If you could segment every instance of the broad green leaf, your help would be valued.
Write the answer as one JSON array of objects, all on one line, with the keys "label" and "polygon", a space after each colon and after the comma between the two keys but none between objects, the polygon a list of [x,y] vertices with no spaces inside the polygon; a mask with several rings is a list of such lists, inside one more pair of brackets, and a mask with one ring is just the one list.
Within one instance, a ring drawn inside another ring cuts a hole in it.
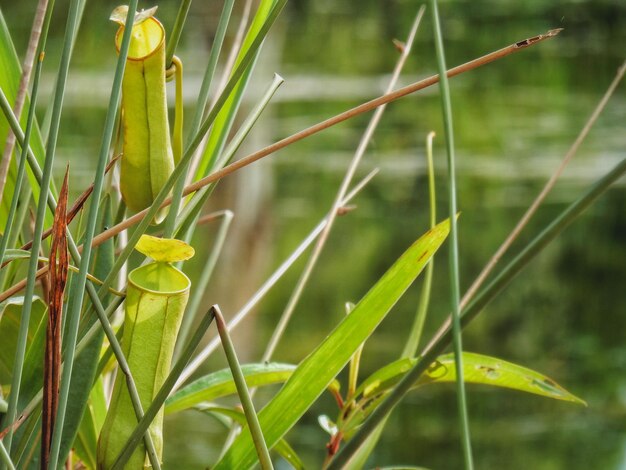
[{"label": "broad green leaf", "polygon": [[[0,338],[2,338],[2,347],[0,347],[0,385],[5,386],[11,384],[12,373],[14,361],[19,327],[24,297],[12,297],[3,304],[0,313]],[[32,345],[36,343],[37,330],[43,325],[45,334],[46,315],[45,314],[47,307],[38,296],[33,303],[27,339],[27,355],[36,353],[31,352]],[[25,369],[24,375],[26,378],[27,374]],[[28,363],[25,363],[25,367],[28,367]]]},{"label": "broad green leaf", "polygon": [[158,262],[175,262],[187,260],[193,257],[195,253],[194,248],[181,240],[165,238],[160,238],[143,234],[135,246],[136,250]]},{"label": "broad green leaf", "polygon": [[[191,408],[203,402],[212,401],[220,397],[237,393],[231,370],[227,368],[209,374],[189,384],[168,398],[165,405],[165,413],[169,414]],[[249,388],[285,382],[297,367],[291,364],[271,363],[251,364],[242,365],[242,370]]]},{"label": "broad green leaf", "polygon": [[[553,380],[544,375],[530,369],[500,359],[473,353],[463,352],[463,364],[465,383],[483,384],[513,389],[559,400],[580,404],[586,406],[586,402],[567,391]],[[453,354],[447,354],[439,358],[416,383],[417,387],[431,383],[454,382],[456,378]]]},{"label": "broad green leaf", "polygon": [[386,365],[368,377],[357,389],[355,393],[355,398],[361,395],[365,398],[375,395],[381,391],[393,387],[417,361],[417,359],[409,358],[403,358]]},{"label": "broad green leaf", "polygon": [[[449,221],[445,221],[430,230],[413,244],[393,265],[369,291],[356,306],[307,358],[302,361],[292,376],[278,393],[258,415],[268,447],[272,447],[301,417],[348,362],[360,345],[369,337],[391,309],[416,278],[447,236],[449,231]],[[250,468],[256,462],[256,453],[248,428],[244,428],[231,447],[214,468],[219,469],[241,469]]]},{"label": "broad green leaf", "polygon": [[[11,104],[15,103],[21,74],[21,68],[19,59],[14,47],[9,31],[1,10],[0,11],[0,87]],[[9,170],[0,208],[0,230],[4,230],[6,223],[12,196],[14,192],[17,165],[11,165]],[[38,126],[34,126],[30,141],[30,145],[39,164],[43,165],[44,148]],[[8,123],[3,114],[0,118],[0,155],[2,154],[9,130]],[[39,185],[30,168],[27,169],[28,180],[33,190],[32,196],[34,201],[38,200],[39,192]],[[20,121],[21,125],[25,129],[29,100],[26,99]],[[46,223],[49,227],[52,223],[52,212],[48,211],[46,215]],[[53,184],[50,189],[55,193]]]},{"label": "broad green leaf", "polygon": [[5,413],[7,412],[8,404],[1,396],[0,398],[0,413]]},{"label": "broad green leaf", "polygon": [[[276,444],[273,450],[286,460],[295,470],[299,470],[304,469],[304,464],[296,453],[286,440],[282,439]],[[198,408],[203,412],[211,414],[221,414],[243,426],[247,423],[244,412],[229,408],[210,406]]]}]

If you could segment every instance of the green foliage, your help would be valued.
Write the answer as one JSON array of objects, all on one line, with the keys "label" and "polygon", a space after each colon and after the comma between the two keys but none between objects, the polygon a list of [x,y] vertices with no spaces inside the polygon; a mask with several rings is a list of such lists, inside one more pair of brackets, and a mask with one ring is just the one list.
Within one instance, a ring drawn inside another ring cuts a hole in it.
[{"label": "green foliage", "polygon": [[[339,408],[334,421],[324,415],[318,420],[330,436],[325,465],[335,469],[347,460],[346,468],[365,468],[380,437],[385,438],[392,421],[390,411],[410,391],[442,390],[424,386],[457,382],[457,374],[463,374],[462,382],[505,388],[576,404],[586,404],[542,373],[483,354],[461,353],[462,368],[455,371],[454,355],[444,353],[452,337],[447,331],[426,349],[425,356],[390,361],[387,352],[403,351],[409,357],[431,327],[423,321],[430,312],[442,308],[444,277],[432,276],[434,268],[431,262],[414,335],[402,349],[404,317],[400,312],[381,324],[448,236],[449,220],[434,227],[397,259],[397,247],[404,243],[390,237],[389,207],[404,205],[401,186],[384,182],[372,192],[378,191],[379,206],[365,201],[357,212],[378,222],[370,231],[360,218],[336,239],[320,271],[318,288],[323,291],[323,300],[304,301],[314,314],[304,319],[307,334],[297,334],[281,354],[289,354],[282,362],[239,364],[231,344],[227,353],[230,369],[202,371],[203,375],[189,383],[177,383],[211,321],[197,315],[206,312],[208,296],[203,295],[223,246],[240,237],[228,238],[229,210],[220,211],[225,223],[216,239],[202,238],[198,251],[211,253],[208,265],[200,277],[185,263],[196,252],[190,244],[169,237],[192,239],[205,202],[213,193],[217,181],[244,164],[220,171],[235,155],[283,79],[278,76],[240,126],[237,119],[267,34],[277,18],[286,0],[262,0],[244,33],[240,49],[233,51],[234,67],[223,69],[222,90],[210,100],[208,92],[219,58],[226,60],[232,1],[226,1],[204,77],[206,78],[180,166],[172,165],[165,81],[172,71],[166,71],[184,30],[191,2],[182,0],[165,59],[164,47],[156,65],[149,67],[151,85],[145,79],[143,65],[124,60],[130,44],[118,33],[116,45],[121,58],[115,73],[94,180],[93,191],[67,234],[73,261],[66,301],[63,378],[61,379],[59,421],[55,432],[51,467],[64,465],[69,454],[74,464],[90,468],[142,468],[147,464],[160,469],[163,414],[177,415],[170,418],[184,420],[194,413],[203,423],[216,418],[232,432],[217,462],[202,461],[216,468],[249,468],[258,463],[269,469],[272,465],[259,449],[260,441],[297,470],[305,467],[307,456],[299,455],[299,428],[285,440],[286,433],[321,408],[325,410],[331,397]],[[49,262],[41,234],[51,223],[56,191],[50,186],[53,168],[61,165],[54,159],[61,147],[57,142],[76,137],[70,132],[63,136],[66,123],[60,118],[67,88],[71,89],[71,76],[67,75],[73,51],[80,51],[74,32],[82,21],[83,0],[72,0],[70,11],[59,15],[69,20],[63,45],[63,55],[52,106],[41,129],[51,127],[50,139],[44,143],[35,118],[27,177],[29,187],[17,192],[18,205],[3,241],[1,284],[17,285],[0,308],[0,432],[9,432],[3,442],[0,468],[38,468],[43,357],[46,330],[45,282],[37,271]],[[382,21],[356,19],[358,11],[344,11],[351,21],[345,28],[333,27],[334,13],[327,13],[328,23],[319,26],[328,33],[320,43],[308,44],[306,31],[289,39],[286,50],[307,47],[294,62],[302,61],[316,48],[327,50],[325,59],[336,71],[357,73],[374,68],[393,57],[371,43],[365,55],[324,47],[367,27],[392,29],[395,35],[404,15],[387,15]],[[560,215],[546,214],[547,228],[520,253],[464,311],[466,324],[567,225],[626,171],[625,160]],[[0,11],[0,86],[6,119],[0,119],[0,142],[5,142],[10,123],[17,125],[10,112],[22,69],[9,30]],[[149,163],[123,172],[122,191],[131,210],[148,209],[148,216],[125,237],[118,235],[139,220],[125,219],[125,203],[120,201],[115,172],[104,175],[106,160],[122,146],[113,136],[126,139],[123,147],[126,158],[136,149]],[[464,234],[480,233],[477,250],[460,251],[472,263],[482,263],[508,223],[483,220],[490,216],[468,212],[458,243],[462,246]],[[294,169],[276,168],[285,186],[299,194],[310,190],[316,202],[325,202],[326,189],[336,184],[334,176],[312,177],[304,162]],[[398,106],[401,114],[391,114],[391,130],[376,143],[401,148],[422,130],[406,123],[416,115],[413,104],[410,109]],[[477,136],[472,109],[460,116],[460,138],[480,141],[484,145],[504,145],[506,139],[488,130]],[[367,278],[361,271],[374,266],[381,272],[396,259],[353,310],[339,321],[338,302],[344,303],[381,274]],[[12,160],[0,207],[0,227],[6,226],[18,168]],[[332,130],[315,143],[314,153],[324,146],[340,152],[343,141],[350,147],[355,136]],[[200,191],[186,200],[181,196],[188,168],[199,178],[220,170]],[[138,73],[134,86],[124,88],[125,116],[118,131],[117,115],[124,66]],[[176,196],[165,226],[149,226],[173,189]],[[421,205],[411,207],[402,236],[415,238],[414,215]],[[490,191],[481,182],[464,182],[478,201]],[[562,269],[570,274],[583,258],[573,248]],[[127,125],[138,113],[128,113],[130,100],[142,110],[140,128]],[[333,328],[321,341],[307,329],[313,325]],[[338,8],[324,3],[294,2],[294,8]],[[488,331],[480,349],[490,349],[499,337]],[[115,312],[124,299],[127,314],[122,329]],[[366,0],[358,8],[378,13],[381,4]],[[297,216],[307,220],[323,209],[299,210]],[[344,395],[340,383],[345,366],[351,362]],[[466,47],[468,54],[486,41],[482,35]],[[263,390],[253,407],[247,388]],[[548,295],[558,290],[561,277],[544,287]],[[535,348],[519,349],[520,357],[537,357]],[[80,194],[87,186],[77,176],[73,191]],[[297,17],[286,28],[312,26]],[[191,307],[185,306],[189,288],[196,290]],[[293,105],[281,105],[278,115],[293,113]],[[30,249],[19,248],[34,237],[35,257]],[[245,314],[253,309],[261,297],[249,299]],[[231,404],[237,392],[246,412]],[[159,132],[149,126],[152,117],[158,115]],[[110,402],[111,372],[118,371]],[[220,329],[223,343],[230,343],[225,325]],[[186,314],[185,333],[178,335],[178,326]],[[18,283],[27,275],[25,299]],[[424,116],[434,107],[425,96]],[[177,359],[172,368],[170,361],[177,340]],[[568,325],[552,324],[551,331],[563,331]],[[182,95],[177,94],[176,111],[182,109]],[[101,16],[99,6],[85,13]],[[239,292],[222,292],[239,301]],[[285,252],[285,246],[277,245],[274,254]],[[622,226],[602,226],[602,233]],[[434,174],[430,168],[430,187],[434,188]],[[115,234],[107,230],[122,221]],[[76,126],[82,133],[93,124]],[[326,276],[341,265],[342,273]],[[200,325],[187,342],[187,332]],[[272,286],[287,270],[280,269]],[[19,118],[22,127],[26,122],[26,112]],[[286,293],[275,288],[275,299]],[[14,30],[26,30],[19,20]],[[601,250],[593,250],[592,265]],[[121,270],[131,271],[121,282]],[[367,340],[377,331],[377,342]],[[255,231],[252,243],[262,239]],[[123,349],[114,336],[123,337]],[[267,333],[262,327],[255,340]],[[389,5],[396,12],[406,7]],[[478,125],[489,128],[487,118]],[[586,349],[570,346],[578,354]],[[454,195],[449,195],[454,214]],[[617,258],[614,276],[619,277]],[[582,278],[590,274],[581,267]],[[450,187],[456,184],[452,171]]]}]

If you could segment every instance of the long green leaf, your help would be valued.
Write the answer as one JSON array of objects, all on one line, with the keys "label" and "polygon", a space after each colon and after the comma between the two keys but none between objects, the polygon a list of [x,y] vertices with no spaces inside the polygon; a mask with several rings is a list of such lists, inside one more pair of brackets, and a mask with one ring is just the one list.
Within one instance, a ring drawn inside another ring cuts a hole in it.
[{"label": "long green leaf", "polygon": [[[553,380],[546,376],[533,370],[496,358],[479,354],[464,352],[463,354],[465,383],[489,385],[517,390],[550,398],[586,405],[586,402],[567,391]],[[454,367],[454,359],[452,354],[447,354],[439,358],[416,383],[416,387],[432,383],[454,382],[456,378]]]},{"label": "long green leaf", "polygon": [[[165,406],[165,415],[194,407],[203,402],[211,401],[221,397],[237,393],[230,369],[226,368],[219,371],[211,373],[195,381],[178,391],[167,400]],[[252,388],[279,383],[284,383],[293,373],[297,366],[289,364],[273,363],[265,363],[261,364],[251,364],[241,365],[248,386]]]},{"label": "long green leaf", "polygon": [[[271,447],[294,425],[347,363],[358,347],[368,338],[415,279],[449,234],[449,221],[445,221],[430,230],[413,244],[394,264],[370,290],[356,306],[350,315],[346,316],[327,338],[306,358],[300,364],[292,376],[281,390],[259,414],[259,418],[267,443]],[[245,428],[229,450],[217,464],[215,469],[237,468],[242,469],[251,467],[255,462],[255,451],[249,431]]]},{"label": "long green leaf", "polygon": [[[545,375],[522,366],[489,356],[473,353],[463,352],[465,383],[481,384],[512,389],[551,398],[586,405],[584,401],[569,392]],[[371,398],[391,390],[417,362],[417,359],[404,358],[386,365],[375,372],[362,382],[356,393],[356,398]],[[456,378],[453,354],[447,354],[439,357],[427,370],[414,385],[414,389],[432,383],[446,383],[455,382]]]}]

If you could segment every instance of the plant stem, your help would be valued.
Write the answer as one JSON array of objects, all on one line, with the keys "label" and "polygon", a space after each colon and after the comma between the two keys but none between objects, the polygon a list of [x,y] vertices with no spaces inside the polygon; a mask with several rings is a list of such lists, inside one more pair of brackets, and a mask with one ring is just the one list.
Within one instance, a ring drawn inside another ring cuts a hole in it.
[{"label": "plant stem", "polygon": [[166,54],[166,59],[165,63],[168,68],[172,65],[172,61],[181,36],[191,3],[191,0],[182,0],[180,4],[176,19],[167,45]]},{"label": "plant stem", "polygon": [[255,447],[263,470],[272,470],[273,466],[258,418],[242,371],[231,339],[225,322],[218,305],[212,306],[212,312],[215,317],[218,331],[228,362],[246,418]]},{"label": "plant stem", "polygon": [[[421,338],[429,304],[431,290],[434,265],[434,255],[426,267],[425,277],[416,316],[402,354],[402,357],[414,357],[417,351]],[[430,229],[436,225],[436,197],[434,168],[432,150],[432,143],[435,136],[435,132],[430,132],[427,137],[427,155],[428,169],[429,191],[430,217]]]},{"label": "plant stem", "polygon": [[446,71],[445,56],[437,0],[429,0],[432,17],[438,67],[441,78],[440,88],[444,125],[444,136],[446,145],[448,168],[450,235],[449,243],[450,249],[449,259],[450,269],[450,296],[452,312],[453,347],[455,358],[456,382],[456,390],[459,422],[465,469],[470,470],[474,468],[473,462],[465,386],[462,353],[462,330],[460,322],[460,298],[458,242],[457,205],[454,138],[452,108],[448,80],[444,72]]}]

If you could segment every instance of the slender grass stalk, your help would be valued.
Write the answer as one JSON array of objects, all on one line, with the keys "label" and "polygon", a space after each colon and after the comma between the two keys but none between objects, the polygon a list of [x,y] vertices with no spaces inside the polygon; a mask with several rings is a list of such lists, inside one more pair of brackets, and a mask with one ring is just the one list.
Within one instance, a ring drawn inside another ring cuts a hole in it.
[{"label": "slender grass stalk", "polygon": [[[244,72],[217,116],[211,130],[207,137],[199,163],[199,167],[195,171],[196,176],[204,176],[218,168],[216,162],[224,147],[227,138],[231,131],[235,117],[239,109],[260,52],[260,47],[255,50],[253,59]],[[233,47],[233,51],[237,49],[237,55],[232,68],[224,68],[224,79],[238,67],[242,60],[252,49],[253,40],[269,17],[273,9],[279,4],[280,0],[259,0],[256,11],[240,47]]]},{"label": "slender grass stalk", "polygon": [[221,253],[234,215],[232,211],[228,210],[223,210],[219,216],[222,220],[212,249],[208,259],[205,264],[198,280],[195,285],[181,323],[174,352],[174,357],[178,358],[184,347],[194,319],[197,312],[218,259]]},{"label": "slender grass stalk", "polygon": [[[372,110],[377,107],[393,101],[437,83],[439,79],[439,75],[434,75],[387,94],[369,101],[301,131],[255,152],[185,187],[184,195],[189,195],[214,182],[256,161],[292,144],[351,118]],[[451,69],[446,73],[449,78],[469,71],[492,62],[556,36],[562,30],[556,29],[533,37],[522,40]],[[162,198],[158,209],[154,209],[154,205],[128,218],[94,237],[91,245],[94,247],[130,228],[142,222],[141,226],[144,231],[152,217],[160,208],[165,207],[172,201],[168,198]],[[1,90],[0,91],[0,107],[9,120],[13,132],[21,132],[19,124],[15,125],[10,118],[12,112]],[[0,301],[9,297],[22,290],[25,285],[25,281],[21,281],[0,295]],[[210,125],[210,114],[205,121],[204,132],[200,132],[192,144],[191,152],[200,144],[202,137]],[[29,164],[34,156],[29,148]],[[181,173],[169,177],[175,180]],[[37,274],[43,274],[45,270]]]},{"label": "slender grass stalk", "polygon": [[[65,357],[60,390],[56,426],[54,430],[50,454],[51,468],[55,468],[60,457],[65,457],[59,455],[63,428],[70,388],[71,377],[75,354],[79,321],[84,295],[87,275],[91,257],[91,242],[94,236],[98,217],[100,198],[103,186],[105,174],[105,169],[116,121],[116,116],[120,101],[122,80],[129,48],[132,28],[125,28],[115,72],[98,160],[95,177],[93,193],[91,198],[88,218],[84,236],[84,246],[77,277],[74,292],[68,292],[69,301],[65,345]],[[133,24],[138,0],[130,0],[125,24]],[[158,466],[158,459],[150,458],[152,465]],[[40,234],[35,236],[34,243],[40,235]]]},{"label": "slender grass stalk", "polygon": [[[574,142],[565,155],[559,166],[551,176],[543,188],[502,244],[501,244],[461,299],[461,308],[465,307],[483,284],[496,265],[520,234],[555,185],[561,175],[582,144],[626,72],[626,60],[618,70],[616,75],[603,96],[581,130]],[[435,342],[439,336],[450,324],[452,318],[448,317],[446,321],[432,338],[431,343]]]},{"label": "slender grass stalk", "polygon": [[[221,81],[216,88],[216,93],[211,103],[211,107],[214,105],[217,98],[228,82],[229,76],[234,67],[235,61],[240,51],[252,6],[252,0],[247,0],[243,8],[235,37],[230,47],[228,56],[222,72]],[[203,157],[203,153],[207,138],[205,136],[205,144],[200,147],[192,159],[189,165],[189,170],[186,181],[186,185],[192,182]],[[200,95],[204,99],[202,109],[196,109],[195,122],[196,116],[201,120],[208,102],[208,94],[211,86],[207,82],[205,95]],[[225,11],[223,8],[221,21]],[[203,78],[203,87],[205,82]],[[225,3],[224,7],[228,6]],[[232,11],[232,5],[230,7]]]},{"label": "slender grass stalk", "polygon": [[[328,216],[319,223],[301,243],[254,294],[248,301],[234,316],[228,324],[229,332],[238,326],[240,322],[244,320],[250,312],[257,304],[314,241],[321,232],[327,222]],[[219,338],[214,338],[190,363],[182,373],[174,389],[177,390],[204,362],[220,345]],[[374,177],[378,170],[374,170],[358,183],[350,193],[346,197],[343,204],[346,204],[357,195],[360,190]]]},{"label": "slender grass stalk", "polygon": [[206,331],[209,327],[213,319],[211,312],[207,312],[202,318],[189,343],[176,361],[166,379],[143,416],[139,421],[137,426],[130,435],[126,443],[113,465],[112,470],[120,468],[121,469],[128,460],[141,440],[142,435],[146,434],[152,421],[155,417],[169,395],[178,377],[191,357],[194,351],[200,343]]},{"label": "slender grass stalk", "polygon": [[[410,94],[438,83],[440,75],[434,75],[364,103],[307,128],[244,157],[217,171],[185,187],[184,195],[188,195],[234,172],[294,143],[304,139],[354,117],[372,110],[379,106],[399,99]],[[452,77],[475,69],[537,44],[558,35],[561,29],[555,29],[539,35],[519,41],[453,68],[447,71],[447,76]],[[106,240],[137,224],[147,227],[148,223],[152,216],[152,211],[157,212],[153,207],[141,211],[95,237],[93,243],[96,246]],[[197,148],[206,130],[204,125],[192,144],[192,150]],[[160,208],[167,206],[172,200],[168,198],[162,198]],[[209,124],[210,114],[204,122]]]},{"label": "slender grass stalk", "polygon": [[[45,36],[47,36],[47,30],[50,15],[48,12],[52,10],[52,6],[48,7],[48,0],[39,0],[36,9],[25,58],[23,64],[22,71],[13,110],[16,116],[20,117],[24,106],[31,74],[35,62],[42,63],[41,52],[42,49],[40,38],[43,32],[44,37],[43,42],[45,45]],[[0,163],[0,203],[4,195],[5,186],[15,142],[15,135],[9,130],[6,142]]]},{"label": "slender grass stalk", "polygon": [[0,456],[1,460],[6,467],[10,470],[15,470],[15,467],[8,452],[7,451],[2,441],[0,439]]},{"label": "slender grass stalk", "polygon": [[[22,186],[25,174],[27,157],[32,130],[35,123],[35,111],[39,88],[41,73],[45,51],[48,31],[51,17],[54,5],[54,0],[52,0],[47,8],[41,29],[40,41],[36,48],[36,60],[30,106],[29,106],[26,125],[17,172],[13,194],[5,228],[3,232],[5,234],[0,241],[0,265],[4,264],[4,257],[10,237],[8,236],[13,230],[13,225],[18,206],[20,199]],[[6,143],[8,147],[12,148],[16,135],[10,132],[10,138],[11,142]],[[25,198],[24,205],[28,205]],[[0,199],[2,190],[0,189]],[[0,287],[3,283],[4,282],[0,282]],[[48,3],[46,0],[42,3]]]},{"label": "slender grass stalk", "polygon": [[244,412],[259,459],[262,470],[272,470],[273,466],[258,418],[242,371],[232,341],[228,332],[228,328],[218,306],[214,305],[212,308],[212,312],[215,318],[220,339],[231,370],[236,387]]},{"label": "slender grass stalk", "polygon": [[440,88],[444,126],[444,135],[446,146],[448,166],[450,235],[449,243],[450,249],[449,259],[450,269],[450,296],[452,312],[453,346],[455,360],[457,400],[460,430],[464,460],[465,470],[473,470],[474,466],[473,462],[465,386],[462,353],[462,330],[460,320],[460,296],[458,240],[456,177],[453,120],[448,78],[445,74],[446,66],[444,49],[437,0],[430,0],[429,4],[431,10],[435,40],[438,70],[441,77]]},{"label": "slender grass stalk", "polygon": [[[603,177],[594,183],[590,189],[578,199],[572,203],[542,231],[504,268],[488,286],[483,289],[463,311],[461,317],[462,326],[468,325],[515,277],[521,270],[586,209],[614,183],[626,174],[626,158]],[[366,420],[348,443],[335,457],[329,468],[338,469],[342,467],[358,449],[367,438],[411,389],[415,382],[450,344],[452,340],[452,332],[448,326],[438,338],[424,350],[419,360]]]},{"label": "slender grass stalk", "polygon": [[[232,139],[218,160],[217,166],[221,167],[231,160],[274,95],[278,89],[284,82],[283,78],[279,74],[274,74],[273,81],[265,92],[262,97],[241,125]],[[210,196],[216,184],[211,184],[194,195],[192,199],[187,205],[181,216],[182,220],[175,233],[179,234],[184,232],[191,233],[191,227],[196,225],[196,221],[203,206]]]},{"label": "slender grass stalk", "polygon": [[[300,298],[327,241],[338,211],[341,206],[356,171],[386,108],[386,103],[376,109],[366,129],[348,168],[328,214],[328,221],[317,241],[297,282],[285,308],[264,352],[262,360],[269,361],[285,331]],[[416,15],[405,45],[393,71],[392,77],[384,94],[390,93],[395,86],[408,57],[426,6],[422,6]]]},{"label": "slender grass stalk", "polygon": [[191,137],[197,134],[200,128],[205,109],[207,105],[210,91],[218,61],[222,48],[227,29],[231,16],[234,3],[234,0],[225,0],[212,47],[209,55],[209,59],[206,67],[197,101],[195,112],[188,135]]},{"label": "slender grass stalk", "polygon": [[[175,164],[178,165],[182,157],[183,147],[182,135],[183,129],[183,69],[182,63],[178,57],[174,57],[172,64],[175,69],[175,115],[175,120],[172,144],[173,155]],[[163,236],[170,239],[174,233],[176,221],[182,198],[182,192],[184,188],[184,176],[176,181],[173,192],[171,205],[165,221],[164,232]]]},{"label": "slender grass stalk", "polygon": [[[402,357],[414,357],[417,351],[421,338],[429,304],[431,290],[434,265],[434,255],[427,265],[420,299],[414,322],[411,328],[409,337],[402,353]],[[431,131],[427,137],[427,156],[428,170],[429,192],[430,218],[430,229],[436,225],[436,200],[435,179],[432,146],[435,133]]]},{"label": "slender grass stalk", "polygon": [[[70,5],[56,89],[55,90],[50,133],[47,145],[40,192],[35,223],[34,237],[29,264],[25,296],[20,322],[13,373],[9,406],[6,417],[6,423],[12,423],[15,419],[20,391],[26,348],[27,336],[35,285],[39,251],[41,246],[41,236],[43,232],[47,206],[46,205],[48,193],[52,172],[52,165],[54,160],[64,94],[71,54],[71,43],[77,23],[77,0],[73,0]],[[5,439],[5,445],[10,453],[13,433],[9,432]]]},{"label": "slender grass stalk", "polygon": [[[210,51],[209,58],[197,99],[197,103],[189,133],[190,138],[198,133],[208,101],[211,86],[221,51],[234,4],[234,0],[226,0],[221,13],[213,44]],[[182,192],[188,177],[193,173],[188,170],[193,163],[193,159],[185,167],[186,178],[179,180],[181,182],[175,186],[172,201],[173,205],[172,209],[178,214],[180,202],[177,203],[177,198],[182,199]]]},{"label": "slender grass stalk", "polygon": [[181,0],[176,19],[169,38],[166,50],[166,67],[170,67],[172,64],[176,49],[178,45],[191,4],[191,0]]}]

